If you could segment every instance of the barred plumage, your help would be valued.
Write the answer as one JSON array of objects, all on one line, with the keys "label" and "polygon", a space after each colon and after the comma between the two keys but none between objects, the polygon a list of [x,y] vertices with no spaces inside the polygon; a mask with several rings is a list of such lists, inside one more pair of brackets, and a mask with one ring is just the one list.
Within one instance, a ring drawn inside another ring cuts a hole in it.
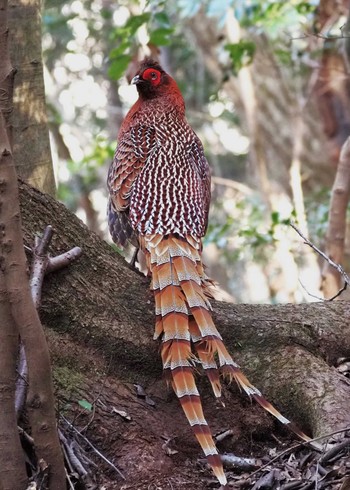
[{"label": "barred plumage", "polygon": [[310,439],[278,412],[245,377],[227,351],[212,319],[209,288],[210,282],[204,272],[201,257],[202,246],[201,239],[206,232],[210,197],[210,173],[201,142],[185,119],[185,110],[182,96],[174,80],[154,60],[146,59],[141,65],[138,73],[133,80],[139,92],[139,98],[127,115],[120,130],[116,152],[108,176],[108,185],[110,196],[108,212],[110,229],[113,240],[123,247],[128,240],[134,243],[136,238],[139,246],[145,255],[155,297],[156,313],[155,339],[160,338],[162,342],[161,355],[165,374],[171,383],[189,422],[220,484],[226,484],[225,474],[209,428],[203,414],[200,398],[194,379],[193,368],[195,363],[201,363],[208,377],[216,397],[221,397],[220,373],[230,380],[235,379],[240,386],[263,407],[305,440]]}]

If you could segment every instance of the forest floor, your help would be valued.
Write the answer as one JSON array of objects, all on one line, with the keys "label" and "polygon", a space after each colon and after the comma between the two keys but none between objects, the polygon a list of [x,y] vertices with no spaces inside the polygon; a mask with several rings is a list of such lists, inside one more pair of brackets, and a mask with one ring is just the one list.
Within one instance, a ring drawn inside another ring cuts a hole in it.
[{"label": "forest floor", "polygon": [[[141,387],[135,378],[135,384],[123,383],[118,374],[123,372],[123,359],[110,359],[107,363],[99,350],[76,344],[67,336],[55,334],[51,329],[48,333],[51,352],[54,363],[54,378],[60,417],[60,427],[67,440],[79,444],[90,461],[85,460],[87,472],[85,479],[78,478],[75,471],[70,470],[71,488],[82,489],[119,490],[170,490],[181,489],[202,490],[219,487],[207,465],[178,401],[160,376],[147,386]],[[245,466],[226,468],[230,488],[300,490],[317,489],[350,490],[350,436],[346,444],[342,433],[342,447],[322,461],[323,455],[301,445],[293,449],[299,443],[286,430],[234,386],[224,390],[225,408],[215,400],[204,377],[197,377],[207,420],[215,436],[230,431],[217,445],[221,454],[227,453],[238,457],[254,459],[239,461]],[[108,461],[102,459],[90,445],[91,443]],[[286,450],[282,456],[269,463],[274,457]],[[75,428],[67,426],[67,419]]]},{"label": "forest floor", "polygon": [[[218,487],[187,422],[178,401],[162,379],[161,361],[157,345],[153,340],[154,306],[147,279],[141,279],[128,268],[122,258],[108,245],[91,232],[60,203],[21,183],[22,214],[26,245],[31,247],[33,240],[50,222],[55,230],[50,252],[54,256],[78,246],[83,249],[82,257],[68,268],[46,276],[39,313],[47,335],[52,356],[61,439],[66,455],[69,490],[116,489],[202,489]],[[338,359],[350,360],[349,302],[334,302],[305,305],[245,305],[215,304],[215,320],[227,344],[249,375],[254,374],[254,382],[267,393],[272,393],[277,406],[288,408],[288,415],[303,423],[302,429],[308,433],[309,423],[315,434],[329,433],[335,428],[350,427],[349,409],[350,381],[336,369]],[[229,435],[216,443],[221,454],[232,454],[241,458],[255,458],[251,469],[226,468],[230,488],[298,490],[317,489],[350,490],[350,438],[332,454],[320,454],[299,445],[297,449],[292,448],[298,442],[270,416],[240,392],[234,383],[224,389],[223,397],[226,408],[216,402],[205,377],[197,377],[207,420],[215,436],[229,430]],[[148,398],[137,389],[134,385],[142,385]],[[77,464],[72,463],[77,453],[80,457]]]}]

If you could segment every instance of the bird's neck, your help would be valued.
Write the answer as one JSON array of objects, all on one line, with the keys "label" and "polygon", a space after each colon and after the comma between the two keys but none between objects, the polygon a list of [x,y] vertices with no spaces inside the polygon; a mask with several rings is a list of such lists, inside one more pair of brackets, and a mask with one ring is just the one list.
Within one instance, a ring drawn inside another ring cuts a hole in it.
[{"label": "bird's neck", "polygon": [[163,113],[175,112],[183,116],[185,115],[185,105],[183,97],[179,91],[172,90],[154,98],[150,98],[144,99],[140,97],[140,102],[136,110],[143,110],[152,112]]},{"label": "bird's neck", "polygon": [[139,98],[131,108],[125,118],[118,137],[119,140],[123,133],[129,130],[130,126],[134,124],[135,119],[140,119],[140,122],[145,121],[152,121],[164,117],[172,116],[180,119],[185,118],[185,104],[181,93],[176,84],[170,88],[173,88],[157,97],[153,98],[142,98],[141,94]]}]

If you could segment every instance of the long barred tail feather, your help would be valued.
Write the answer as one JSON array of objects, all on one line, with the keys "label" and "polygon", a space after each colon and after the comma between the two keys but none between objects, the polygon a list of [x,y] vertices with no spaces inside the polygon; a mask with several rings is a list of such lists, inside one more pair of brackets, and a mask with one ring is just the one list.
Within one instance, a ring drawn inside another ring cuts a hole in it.
[{"label": "long barred tail feather", "polygon": [[221,398],[221,385],[219,375],[219,371],[217,368],[217,364],[212,353],[208,351],[207,342],[200,337],[200,332],[197,324],[192,315],[189,319],[189,329],[191,337],[193,342],[195,353],[205,372],[211,384],[214,394],[216,398]]},{"label": "long barred tail feather", "polygon": [[[208,425],[204,417],[199,393],[196,386],[190,362],[180,361],[176,361],[172,364],[178,367],[171,367],[172,385],[175,392],[198,441],[201,446],[214,473],[222,485],[226,485],[226,478],[224,474],[222,464],[214,442]],[[178,342],[174,341],[172,346],[167,346],[162,351],[162,357],[166,359],[164,363],[169,363],[171,358],[179,358],[179,353],[177,350],[181,351],[180,356],[182,356],[181,341]],[[190,352],[187,353],[190,357]]]},{"label": "long barred tail feather", "polygon": [[196,385],[193,373],[195,363],[200,363],[206,373],[216,397],[221,398],[220,374],[230,381],[234,379],[247,394],[301,438],[306,441],[311,440],[266,400],[257,388],[253,386],[230,356],[212,319],[209,299],[208,280],[204,272],[201,260],[201,243],[190,236],[183,238],[173,235],[164,236],[158,235],[143,235],[141,245],[145,252],[152,278],[152,287],[154,291],[156,308],[156,317],[155,338],[161,337],[162,341],[161,353],[164,371],[171,383],[198,441],[201,446],[214,473],[222,485],[226,485],[226,478],[224,474],[222,464],[208,425],[204,417],[200,397]]}]

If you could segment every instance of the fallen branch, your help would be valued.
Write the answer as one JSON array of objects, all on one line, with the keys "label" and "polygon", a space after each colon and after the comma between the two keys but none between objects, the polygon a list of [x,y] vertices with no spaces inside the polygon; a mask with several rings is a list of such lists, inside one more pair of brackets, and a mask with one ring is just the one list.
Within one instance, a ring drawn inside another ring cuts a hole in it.
[{"label": "fallen branch", "polygon": [[91,448],[100,458],[116,471],[123,480],[127,480],[126,479],[122,472],[107,458],[90,442],[88,438],[81,433],[77,428],[62,415],[61,416],[62,420],[66,423],[68,427],[74,430]]}]

